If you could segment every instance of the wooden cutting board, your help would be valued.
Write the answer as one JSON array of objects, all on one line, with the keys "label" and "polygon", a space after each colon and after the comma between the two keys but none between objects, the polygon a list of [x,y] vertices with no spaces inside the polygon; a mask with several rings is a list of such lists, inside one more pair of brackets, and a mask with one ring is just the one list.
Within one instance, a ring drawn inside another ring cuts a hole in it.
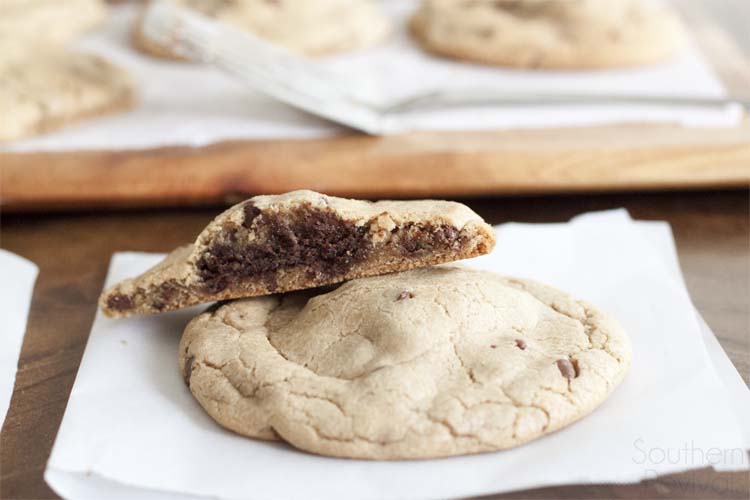
[{"label": "wooden cutting board", "polygon": [[[335,195],[378,198],[432,196],[451,197],[489,195],[589,192],[750,186],[750,121],[737,128],[701,129],[662,125],[630,125],[515,131],[449,132],[414,133],[385,137],[371,137],[355,134],[328,139],[243,141],[227,142],[203,148],[167,148],[118,152],[0,153],[0,208],[6,211],[126,206],[188,205],[232,202],[252,194],[271,193],[307,188]],[[722,31],[709,27],[692,30],[710,61],[734,96],[750,93],[750,62]]]}]

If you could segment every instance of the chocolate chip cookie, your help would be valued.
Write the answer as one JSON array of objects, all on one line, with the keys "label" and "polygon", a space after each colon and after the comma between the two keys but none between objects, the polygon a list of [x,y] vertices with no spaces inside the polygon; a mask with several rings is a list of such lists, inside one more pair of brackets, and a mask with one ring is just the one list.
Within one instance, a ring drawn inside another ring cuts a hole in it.
[{"label": "chocolate chip cookie", "polygon": [[1,0],[0,5],[0,61],[21,53],[32,52],[40,47],[60,47],[76,38],[103,21],[106,15],[106,3],[101,0]]},{"label": "chocolate chip cookie", "polygon": [[491,252],[495,242],[493,230],[478,215],[462,204],[444,201],[388,201],[370,202],[332,197],[309,191],[297,191],[276,196],[258,196],[231,208],[219,216],[202,231],[195,243],[176,249],[163,261],[139,277],[123,281],[101,294],[100,305],[105,313],[112,316],[163,312],[212,301],[271,294],[326,285],[350,279],[393,272],[469,258]]},{"label": "chocolate chip cookie", "polygon": [[[180,5],[193,9],[203,14],[303,54],[314,55],[342,52],[366,47],[381,41],[390,32],[390,23],[373,0],[172,0]],[[133,32],[134,45],[141,50],[155,56],[171,58],[180,58],[171,49],[153,43],[143,34],[140,19]]]},{"label": "chocolate chip cookie", "polygon": [[194,319],[185,330],[179,349],[179,363],[185,382],[204,409],[223,426],[245,436],[270,440],[281,439],[300,449],[323,455],[372,459],[402,459],[427,458],[492,451],[519,445],[564,427],[593,411],[618,386],[630,364],[630,342],[620,326],[597,308],[543,284],[447,265],[349,281],[332,291],[309,291],[232,301],[215,307]]},{"label": "chocolate chip cookie", "polygon": [[678,53],[685,45],[684,29],[677,15],[661,3],[651,0],[424,0],[411,22],[411,28],[416,37],[427,50],[445,56],[488,64],[525,68],[547,68],[576,69],[622,67],[652,63],[666,59]]},{"label": "chocolate chip cookie", "polygon": [[121,111],[131,106],[134,101],[134,83],[126,71],[96,55],[53,49],[41,49],[26,57],[0,62],[0,140],[11,140],[48,131],[81,119]]}]

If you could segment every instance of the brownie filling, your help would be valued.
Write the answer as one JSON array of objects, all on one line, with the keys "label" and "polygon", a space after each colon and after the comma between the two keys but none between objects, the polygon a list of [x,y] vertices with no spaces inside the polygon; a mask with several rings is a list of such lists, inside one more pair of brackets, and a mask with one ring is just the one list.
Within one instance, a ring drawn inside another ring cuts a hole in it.
[{"label": "brownie filling", "polygon": [[107,300],[107,307],[113,310],[122,311],[129,310],[134,308],[134,304],[132,299],[128,296],[123,294],[112,294]]},{"label": "brownie filling", "polygon": [[177,282],[172,279],[161,284],[153,294],[152,306],[156,311],[161,311],[168,307],[171,304],[178,303],[187,298],[183,289],[179,286]]},{"label": "brownie filling", "polygon": [[[369,233],[370,223],[359,226],[336,215],[333,211],[307,206],[281,213],[263,212],[249,202],[243,206],[244,219],[240,225],[230,224],[201,256],[196,264],[207,293],[217,293],[225,289],[233,281],[245,279],[257,279],[262,281],[270,292],[277,289],[276,277],[279,270],[300,267],[307,268],[311,280],[321,282],[343,276],[355,265],[369,257],[373,245]],[[463,242],[459,230],[448,224],[425,224],[407,223],[391,231],[394,250],[408,256],[415,256],[428,251],[458,250]]]},{"label": "brownie filling", "polygon": [[247,229],[251,228],[254,220],[260,215],[261,211],[250,201],[247,201],[243,207],[244,219],[242,225]]},{"label": "brownie filling", "polygon": [[[278,270],[299,266],[307,267],[313,275],[328,277],[344,275],[355,263],[365,259],[371,248],[371,242],[368,236],[369,225],[358,226],[337,216],[332,212],[311,207],[303,207],[283,214],[263,213],[249,203],[244,208],[245,219],[241,227],[233,226],[201,256],[197,264],[199,271],[209,293],[216,293],[226,288],[232,280],[252,277],[263,279],[270,290],[275,290],[275,274]],[[249,231],[255,232],[255,238],[249,243]]]},{"label": "brownie filling", "polygon": [[461,244],[461,238],[458,230],[453,226],[445,224],[437,225],[427,225],[423,226],[412,223],[408,223],[398,230],[400,235],[399,242],[402,251],[407,254],[416,254],[427,251],[433,251],[437,249],[448,249],[457,250]]}]

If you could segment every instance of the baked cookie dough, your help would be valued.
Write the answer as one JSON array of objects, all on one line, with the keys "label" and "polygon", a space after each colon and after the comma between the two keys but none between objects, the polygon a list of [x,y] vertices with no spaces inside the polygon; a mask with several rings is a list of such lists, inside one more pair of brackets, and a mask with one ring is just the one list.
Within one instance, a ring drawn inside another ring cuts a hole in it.
[{"label": "baked cookie dough", "polygon": [[219,424],[242,435],[265,440],[281,439],[300,449],[321,455],[373,459],[404,459],[427,458],[492,451],[519,445],[561,428],[585,416],[603,402],[623,378],[630,364],[631,352],[628,337],[614,320],[592,306],[546,285],[448,265],[350,281],[327,293],[319,290],[240,300],[218,305],[193,320],[185,330],[179,349],[179,366],[185,381],[196,399]]},{"label": "baked cookie dough", "polygon": [[[195,10],[297,52],[309,55],[317,55],[349,51],[373,45],[386,37],[390,30],[390,23],[378,8],[377,3],[369,0],[171,0],[176,3]],[[167,47],[154,44],[142,32],[139,19],[133,33],[134,45],[141,50],[159,57],[181,58]]]},{"label": "baked cookie dough", "polygon": [[100,306],[107,315],[115,317],[167,311],[212,301],[270,294],[321,286],[355,278],[393,272],[469,258],[490,252],[494,246],[494,231],[478,215],[462,204],[444,201],[386,201],[372,202],[331,197],[310,191],[296,191],[276,196],[258,196],[228,209],[205,228],[194,243],[175,250],[163,261],[139,277],[126,280],[105,291],[100,298]]},{"label": "baked cookie dough", "polygon": [[126,72],[96,55],[64,51],[46,51],[36,51],[32,57],[0,62],[0,140],[11,140],[48,131],[80,119],[119,111],[129,107],[133,101],[133,82]]},{"label": "baked cookie dough", "polygon": [[100,0],[1,0],[0,5],[0,59],[6,59],[19,53],[33,52],[37,47],[58,46],[65,44],[101,22],[106,14],[106,5]]},{"label": "baked cookie dough", "polygon": [[648,64],[664,60],[678,53],[686,42],[683,27],[676,13],[667,7],[653,0],[423,0],[420,8],[412,18],[411,27],[415,36],[427,50],[444,56],[488,64],[524,68],[581,69],[610,68]]}]

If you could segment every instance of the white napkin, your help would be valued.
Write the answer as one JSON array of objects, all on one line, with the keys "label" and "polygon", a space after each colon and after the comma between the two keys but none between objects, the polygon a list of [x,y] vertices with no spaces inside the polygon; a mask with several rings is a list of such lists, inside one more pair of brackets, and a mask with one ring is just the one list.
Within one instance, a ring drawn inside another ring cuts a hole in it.
[{"label": "white napkin", "polygon": [[[130,112],[83,122],[57,132],[0,146],[0,150],[27,151],[98,149],[131,149],[181,145],[200,146],[226,140],[328,137],[345,132],[342,128],[254,92],[220,72],[206,66],[161,60],[145,56],[132,48],[131,31],[138,10],[134,4],[113,8],[108,25],[79,43],[79,48],[102,54],[130,71],[139,85],[140,104]],[[321,64],[361,83],[361,87],[374,89],[386,101],[434,90],[464,90],[478,87],[539,92],[616,93],[715,98],[726,97],[726,92],[695,46],[673,61],[640,68],[603,71],[520,71],[451,61],[428,55],[412,40],[404,24],[418,2],[414,0],[388,0],[382,3],[394,19],[395,32],[388,43],[362,51],[321,59]],[[443,130],[484,130],[626,123],[676,123],[692,126],[735,126],[743,119],[739,106],[708,110],[692,107],[650,107],[627,105],[568,106],[458,108],[396,116],[389,122],[392,129]]]},{"label": "white napkin", "polygon": [[[474,495],[559,484],[628,482],[709,465],[719,470],[746,470],[750,440],[746,422],[750,420],[750,393],[708,330],[702,332],[679,273],[667,225],[633,223],[623,210],[585,215],[567,224],[508,224],[498,227],[499,245],[492,255],[471,261],[475,266],[550,282],[615,313],[629,332],[634,346],[634,363],[624,382],[599,409],[576,424],[524,446],[496,453],[425,461],[378,462],[324,458],[297,451],[284,445],[253,441],[223,430],[205,414],[187,390],[177,368],[177,345],[182,328],[200,308],[166,315],[115,321],[97,316],[45,475],[48,484],[65,498],[157,498],[309,498],[442,498]],[[114,255],[107,282],[111,283],[144,270],[158,260],[160,255],[125,253]]]},{"label": "white napkin", "polygon": [[0,427],[2,427],[9,405],[13,390],[20,352],[26,329],[27,319],[35,281],[38,273],[38,267],[31,262],[10,252],[0,249],[0,323],[3,327],[0,331]]}]

